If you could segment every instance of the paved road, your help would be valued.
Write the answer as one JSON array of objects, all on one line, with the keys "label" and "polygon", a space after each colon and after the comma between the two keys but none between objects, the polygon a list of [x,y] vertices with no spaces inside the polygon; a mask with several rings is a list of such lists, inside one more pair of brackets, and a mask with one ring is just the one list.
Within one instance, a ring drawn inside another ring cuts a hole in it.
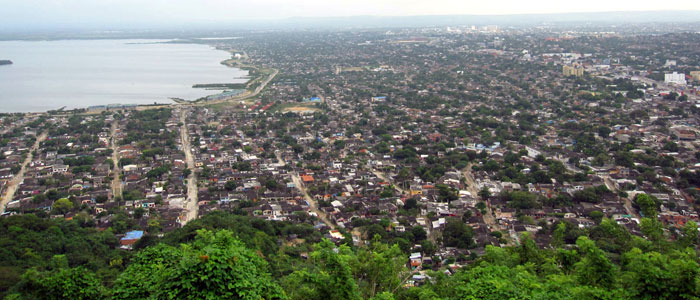
[{"label": "paved road", "polygon": [[116,118],[112,123],[110,132],[111,138],[110,140],[112,152],[113,167],[112,171],[113,173],[113,177],[111,185],[113,197],[122,197],[123,188],[122,185],[122,181],[120,178],[121,171],[119,165],[119,151],[116,134],[118,129],[118,121]]},{"label": "paved road", "polygon": [[23,182],[24,176],[26,169],[27,165],[33,160],[33,156],[32,152],[36,151],[39,147],[40,143],[47,139],[47,133],[45,132],[38,136],[34,144],[30,149],[23,163],[22,163],[20,171],[17,173],[9,183],[1,200],[0,201],[0,214],[5,212],[5,206],[13,199],[19,184]]},{"label": "paved road", "polygon": [[207,101],[202,101],[194,103],[186,103],[189,105],[209,105],[219,103],[235,101],[240,101],[255,97],[260,93],[279,72],[277,69],[274,69],[273,73],[269,75],[267,79],[259,86],[252,92],[247,90],[241,94],[232,97],[227,99]]},{"label": "paved road", "polygon": [[182,123],[181,130],[180,129],[182,147],[186,157],[187,168],[192,171],[191,172],[187,179],[187,199],[185,204],[186,216],[183,225],[192,220],[196,219],[198,215],[198,191],[194,157],[192,153],[186,119],[188,109],[182,108],[180,112],[180,123]]}]

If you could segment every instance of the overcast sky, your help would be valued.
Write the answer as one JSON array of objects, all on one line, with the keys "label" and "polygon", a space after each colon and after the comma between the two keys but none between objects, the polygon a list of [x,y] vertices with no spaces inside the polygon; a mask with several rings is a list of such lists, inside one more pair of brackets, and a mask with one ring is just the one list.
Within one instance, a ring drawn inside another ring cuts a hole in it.
[{"label": "overcast sky", "polygon": [[660,10],[700,10],[700,0],[593,0],[580,1],[562,0],[367,0],[256,0],[252,1],[232,0],[0,0],[0,26],[44,26],[54,24],[76,24],[104,26],[134,24],[157,24],[238,21],[248,19],[276,19],[292,17],[323,17],[369,15],[376,16],[392,16],[466,14],[516,14],[580,12]]}]

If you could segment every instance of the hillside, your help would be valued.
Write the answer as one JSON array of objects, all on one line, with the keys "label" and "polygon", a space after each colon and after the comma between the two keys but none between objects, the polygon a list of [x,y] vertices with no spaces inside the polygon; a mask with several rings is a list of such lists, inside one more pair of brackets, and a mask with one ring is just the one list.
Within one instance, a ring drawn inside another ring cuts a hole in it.
[{"label": "hillside", "polygon": [[0,266],[3,279],[0,288],[5,299],[339,299],[694,299],[700,296],[700,269],[693,246],[697,246],[697,232],[685,230],[672,242],[657,234],[658,224],[648,218],[642,225],[649,239],[634,237],[623,227],[608,219],[602,219],[598,226],[586,231],[574,231],[561,222],[556,226],[553,244],[560,245],[555,249],[541,249],[526,235],[519,246],[504,248],[488,246],[484,255],[441,262],[422,276],[408,268],[408,254],[395,245],[384,243],[378,234],[368,245],[357,247],[324,239],[311,226],[269,221],[215,211],[160,238],[146,234],[136,245],[133,251],[119,250],[118,239],[111,228],[105,231],[96,231],[88,219],[76,218],[70,221],[42,219],[31,214],[0,219]]}]

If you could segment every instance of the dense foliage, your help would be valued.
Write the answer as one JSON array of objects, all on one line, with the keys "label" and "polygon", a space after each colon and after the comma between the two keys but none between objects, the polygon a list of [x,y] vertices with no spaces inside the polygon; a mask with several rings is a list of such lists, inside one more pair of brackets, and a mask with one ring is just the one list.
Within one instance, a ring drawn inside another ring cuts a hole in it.
[{"label": "dense foliage", "polygon": [[[136,246],[135,253],[118,250],[116,237],[110,230],[104,231],[81,227],[78,220],[47,220],[30,215],[16,216],[0,219],[0,263],[3,270],[2,292],[7,299],[697,299],[700,295],[700,268],[696,251],[697,232],[692,221],[675,236],[675,241],[668,241],[663,232],[655,234],[656,218],[644,218],[645,238],[635,236],[614,221],[603,218],[599,225],[587,231],[576,231],[563,222],[553,226],[553,249],[540,249],[528,235],[523,236],[517,246],[502,248],[487,246],[483,255],[475,259],[459,262],[465,266],[450,274],[438,269],[426,271],[427,279],[417,281],[421,286],[406,286],[418,274],[408,267],[407,253],[397,245],[385,244],[379,234],[364,246],[338,245],[322,237],[311,226],[268,221],[216,211],[160,238],[146,235]],[[460,246],[459,239],[471,236],[471,231],[460,226],[458,220],[449,220],[446,242]],[[655,203],[643,196],[636,201],[653,215]],[[291,234],[303,242],[289,243]]]}]

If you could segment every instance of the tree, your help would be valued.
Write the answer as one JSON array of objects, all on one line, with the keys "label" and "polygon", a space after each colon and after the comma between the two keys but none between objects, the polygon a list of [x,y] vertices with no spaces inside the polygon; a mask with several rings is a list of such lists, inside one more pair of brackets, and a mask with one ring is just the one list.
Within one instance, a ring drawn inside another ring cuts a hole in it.
[{"label": "tree", "polygon": [[576,244],[583,257],[579,262],[575,264],[575,273],[579,282],[584,285],[589,285],[610,288],[615,281],[616,268],[605,255],[605,252],[598,248],[593,241],[584,236],[582,236],[577,239]]},{"label": "tree", "polygon": [[352,258],[352,251],[346,246],[336,247],[329,239],[325,239],[314,246],[314,250],[310,255],[310,260],[313,264],[308,268],[294,271],[291,275],[285,278],[284,286],[290,299],[323,299],[336,300],[347,299],[358,300],[362,298],[359,288],[353,277],[349,263]]},{"label": "tree", "polygon": [[114,297],[118,299],[279,299],[285,298],[283,292],[267,272],[267,263],[257,254],[247,248],[227,230],[222,230],[215,233],[207,230],[198,230],[194,243],[177,247],[161,244],[139,252],[132,263],[117,279],[114,290]]},{"label": "tree", "polygon": [[643,253],[640,249],[635,248],[621,256],[623,268],[622,283],[632,299],[697,299],[700,289],[700,283],[697,279],[700,273],[695,252],[691,251],[676,253],[672,255],[666,255],[656,252]]},{"label": "tree", "polygon": [[596,223],[596,224],[600,224],[602,220],[605,215],[601,211],[595,210],[596,211],[592,211],[589,213],[589,217],[593,219]]},{"label": "tree", "polygon": [[349,262],[354,277],[360,289],[364,295],[363,299],[367,299],[379,294],[392,292],[401,287],[402,281],[409,272],[405,267],[405,255],[397,245],[389,246],[374,239],[368,247],[363,247],[358,250],[356,255],[352,256]]},{"label": "tree", "polygon": [[231,191],[235,190],[235,189],[237,185],[235,181],[232,181],[230,180],[226,182],[224,186],[226,190]]},{"label": "tree", "polygon": [[445,228],[442,235],[443,239],[443,244],[447,247],[455,247],[459,248],[464,249],[472,248],[475,244],[473,237],[474,233],[472,228],[467,225],[456,218],[449,218],[446,223]]},{"label": "tree", "polygon": [[508,203],[509,206],[514,208],[523,209],[538,208],[542,205],[539,203],[537,195],[530,193],[526,191],[519,191],[505,192],[505,191],[501,193],[501,198]]},{"label": "tree", "polygon": [[40,272],[35,269],[30,269],[22,276],[22,280],[16,288],[18,292],[7,298],[13,299],[40,299],[44,300],[75,299],[103,299],[106,295],[106,291],[94,274],[82,268],[77,268],[67,269],[63,269]]},{"label": "tree", "polygon": [[73,202],[66,198],[63,198],[56,200],[53,205],[53,209],[54,213],[60,214],[64,214],[68,212],[73,209],[74,205]]},{"label": "tree", "polygon": [[487,187],[483,187],[478,193],[479,196],[483,199],[488,199],[491,195],[491,194]]},{"label": "tree", "polygon": [[133,215],[135,219],[141,219],[145,213],[146,212],[144,208],[140,207],[139,207],[134,210],[134,214]]},{"label": "tree", "polygon": [[417,243],[426,239],[427,238],[427,234],[423,227],[421,226],[415,226],[411,228],[411,233],[413,236],[413,241]]},{"label": "tree", "polygon": [[459,272],[450,279],[446,285],[447,290],[442,292],[451,296],[450,299],[482,299],[491,300],[514,299],[533,299],[532,295],[539,284],[536,276],[530,273],[523,268],[512,268],[501,265],[484,264]]},{"label": "tree", "polygon": [[654,197],[647,194],[642,193],[637,195],[634,200],[635,204],[639,207],[644,217],[651,217],[655,218],[657,214],[657,210],[660,204],[660,201]]},{"label": "tree", "polygon": [[450,202],[458,199],[458,196],[455,190],[447,185],[443,184],[437,184],[436,186],[438,190],[438,200],[442,202]]},{"label": "tree", "polygon": [[413,209],[418,208],[418,204],[417,199],[413,198],[410,198],[406,200],[403,207],[405,210],[409,210]]},{"label": "tree", "polygon": [[688,221],[681,230],[681,234],[677,241],[677,243],[681,248],[694,247],[698,244],[698,224],[693,221]]}]

